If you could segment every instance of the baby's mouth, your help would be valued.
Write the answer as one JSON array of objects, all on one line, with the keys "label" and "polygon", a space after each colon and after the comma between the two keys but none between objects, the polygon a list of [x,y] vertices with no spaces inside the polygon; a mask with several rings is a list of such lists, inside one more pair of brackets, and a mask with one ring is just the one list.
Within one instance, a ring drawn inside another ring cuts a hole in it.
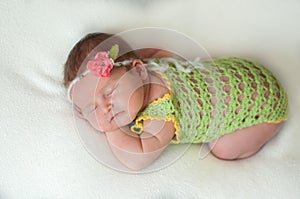
[{"label": "baby's mouth", "polygon": [[112,115],[112,116],[109,121],[110,123],[114,120],[115,120],[116,117],[122,113],[123,112],[119,112],[117,113]]}]

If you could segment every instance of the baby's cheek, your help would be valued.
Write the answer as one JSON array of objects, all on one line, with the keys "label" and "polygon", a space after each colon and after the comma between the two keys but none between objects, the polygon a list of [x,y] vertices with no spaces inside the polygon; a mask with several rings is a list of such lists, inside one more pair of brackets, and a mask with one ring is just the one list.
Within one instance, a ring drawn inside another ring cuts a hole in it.
[{"label": "baby's cheek", "polygon": [[87,119],[91,126],[95,129],[99,131],[103,131],[103,130],[100,125],[100,120],[98,119],[99,115],[96,113],[92,114],[90,114],[90,115]]},{"label": "baby's cheek", "polygon": [[129,101],[128,108],[128,112],[129,114],[131,119],[135,119],[136,117],[140,111],[142,107],[142,101],[143,100],[133,99]]},{"label": "baby's cheek", "polygon": [[136,118],[137,114],[135,110],[135,108],[133,104],[129,104],[127,108],[128,108],[127,112],[128,114],[128,118],[129,116],[130,120],[134,120]]}]

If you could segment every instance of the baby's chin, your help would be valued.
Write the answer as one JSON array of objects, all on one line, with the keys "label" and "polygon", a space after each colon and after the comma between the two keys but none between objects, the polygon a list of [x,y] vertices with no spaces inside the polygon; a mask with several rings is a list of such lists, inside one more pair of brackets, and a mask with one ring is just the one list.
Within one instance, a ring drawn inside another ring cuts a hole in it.
[{"label": "baby's chin", "polygon": [[117,130],[121,128],[122,127],[115,127],[113,128],[98,128],[97,130],[101,132],[101,133],[112,132]]},{"label": "baby's chin", "polygon": [[127,123],[116,125],[118,124],[113,123],[115,124],[107,125],[107,126],[105,125],[101,127],[100,125],[97,129],[96,127],[96,129],[101,132],[110,132],[115,131],[125,126],[127,126],[130,124],[126,122]]},{"label": "baby's chin", "polygon": [[135,118],[136,117],[130,117],[125,111],[118,116],[110,123],[101,123],[103,124],[98,123],[97,127],[93,127],[96,128],[98,131],[103,132],[109,132],[117,130],[121,128],[129,125]]},{"label": "baby's chin", "polygon": [[114,123],[110,125],[100,127],[102,126],[98,125],[100,126],[96,129],[99,131],[105,133],[103,132],[108,132],[115,131],[119,129],[121,129],[127,126],[131,123],[132,123],[133,119],[132,121],[126,121],[125,123],[125,121],[121,123]]}]

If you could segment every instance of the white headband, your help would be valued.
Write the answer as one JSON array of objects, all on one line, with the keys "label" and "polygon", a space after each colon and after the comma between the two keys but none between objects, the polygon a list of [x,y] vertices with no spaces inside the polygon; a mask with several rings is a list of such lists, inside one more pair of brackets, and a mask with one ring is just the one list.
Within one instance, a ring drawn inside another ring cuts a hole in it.
[{"label": "white headband", "polygon": [[[188,73],[192,71],[192,69],[196,69],[196,68],[200,69],[204,69],[204,67],[201,62],[199,57],[195,58],[195,60],[193,61],[185,61],[172,58],[167,57],[169,58],[161,58],[157,60],[147,60],[150,61],[146,64],[143,64],[147,66],[147,70],[151,71],[156,70],[163,72],[169,67],[169,63],[170,63],[174,64],[176,68],[177,68],[181,71]],[[83,78],[90,73],[91,73],[91,70],[87,69],[87,70],[76,77],[69,85],[67,91],[67,98],[70,103],[74,103],[73,102],[70,95],[71,95],[71,91],[73,86]],[[125,60],[121,62],[116,62],[115,64],[113,60],[111,60],[114,68],[115,65],[116,67],[125,66],[131,63],[134,60]],[[183,67],[182,65],[187,65],[187,67]],[[144,59],[145,61],[148,59]],[[95,76],[100,76],[98,75],[97,75]]]}]

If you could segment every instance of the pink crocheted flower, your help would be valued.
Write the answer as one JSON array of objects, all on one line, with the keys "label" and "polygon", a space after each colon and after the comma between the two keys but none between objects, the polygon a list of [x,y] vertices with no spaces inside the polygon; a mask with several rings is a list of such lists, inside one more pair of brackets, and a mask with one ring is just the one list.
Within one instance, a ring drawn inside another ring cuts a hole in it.
[{"label": "pink crocheted flower", "polygon": [[97,76],[106,77],[110,76],[110,71],[112,70],[114,63],[114,62],[109,56],[107,52],[98,52],[93,60],[88,61],[87,66],[88,70],[90,70],[91,71],[93,75]]}]

